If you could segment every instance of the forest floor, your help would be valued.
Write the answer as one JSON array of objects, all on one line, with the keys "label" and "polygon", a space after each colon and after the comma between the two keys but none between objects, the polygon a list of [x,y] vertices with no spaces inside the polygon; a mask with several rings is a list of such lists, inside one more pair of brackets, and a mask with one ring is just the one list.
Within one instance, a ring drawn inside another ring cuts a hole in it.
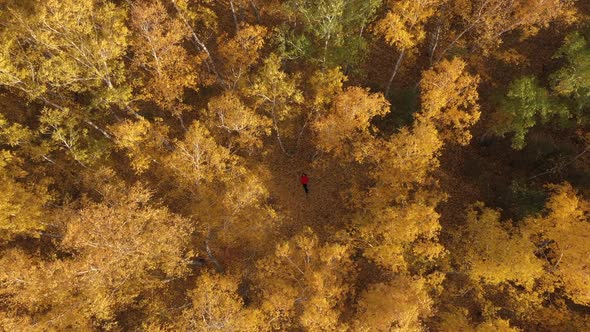
[{"label": "forest floor", "polygon": [[[292,236],[310,226],[318,236],[325,238],[338,229],[341,229],[344,216],[347,210],[344,204],[343,197],[349,184],[349,170],[332,162],[329,157],[320,155],[311,144],[303,144],[290,156],[286,155],[277,146],[272,153],[266,156],[264,163],[269,169],[271,176],[266,180],[265,185],[269,192],[272,204],[286,219],[283,225],[288,236]],[[304,171],[309,176],[309,194],[305,193],[299,178]]]}]

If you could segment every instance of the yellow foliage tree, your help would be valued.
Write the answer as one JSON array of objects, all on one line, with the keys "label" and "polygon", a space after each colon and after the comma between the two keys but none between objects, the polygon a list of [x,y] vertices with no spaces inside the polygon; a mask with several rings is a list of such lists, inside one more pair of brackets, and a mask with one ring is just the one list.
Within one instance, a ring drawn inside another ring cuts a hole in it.
[{"label": "yellow foliage tree", "polygon": [[85,302],[85,311],[88,316],[106,322],[114,320],[116,312],[130,304],[143,292],[163,287],[164,279],[182,277],[188,272],[186,260],[192,254],[187,247],[194,227],[189,220],[170,213],[166,208],[150,206],[151,192],[137,185],[123,191],[119,184],[112,185],[108,184],[99,189],[104,195],[104,201],[99,203],[87,203],[83,209],[75,213],[73,219],[68,224],[62,244],[66,249],[76,252],[77,283],[84,292],[80,299]]},{"label": "yellow foliage tree", "polygon": [[424,26],[430,17],[435,13],[436,7],[444,1],[438,0],[426,0],[408,1],[410,0],[394,1],[391,0],[387,2],[388,10],[385,17],[378,21],[374,28],[375,33],[382,36],[386,42],[400,50],[406,50],[416,47],[420,42],[424,40],[426,33]]},{"label": "yellow foliage tree", "polygon": [[210,182],[224,178],[231,177],[231,173],[236,170],[234,167],[236,159],[227,148],[220,146],[214,139],[207,128],[197,121],[194,121],[185,134],[184,140],[175,140],[175,150],[164,160],[164,165],[174,171],[177,177],[192,186],[197,185],[201,182]]},{"label": "yellow foliage tree", "polygon": [[510,322],[507,320],[499,318],[494,320],[484,322],[478,325],[475,330],[477,332],[518,332],[523,330],[510,326]]},{"label": "yellow foliage tree", "polygon": [[509,321],[504,319],[498,318],[489,319],[477,325],[471,323],[467,315],[468,313],[466,309],[452,306],[444,311],[437,314],[439,321],[436,325],[436,328],[441,331],[481,332],[518,332],[522,329],[511,327]]},{"label": "yellow foliage tree", "polygon": [[516,229],[510,226],[511,221],[500,224],[500,212],[484,207],[482,203],[477,203],[469,208],[467,212],[467,222],[461,247],[465,256],[465,260],[461,265],[467,269],[467,273],[476,281],[481,280],[489,284],[514,283],[524,287],[528,290],[532,290],[536,280],[540,278],[544,273],[542,261],[535,256],[535,245]]},{"label": "yellow foliage tree", "polygon": [[372,136],[369,130],[372,128],[371,121],[374,117],[386,114],[389,110],[389,104],[381,94],[370,94],[368,90],[358,87],[350,87],[335,97],[331,109],[322,117],[312,124],[317,136],[317,146],[327,152],[332,152],[338,155],[345,155],[350,153],[350,145],[354,143],[365,142],[371,140]]},{"label": "yellow foliage tree", "polygon": [[320,244],[316,235],[309,229],[302,234],[296,236],[289,241],[277,244],[275,253],[257,263],[259,271],[256,275],[256,284],[261,294],[262,302],[261,308],[269,320],[273,322],[273,328],[286,329],[294,328],[298,326],[312,331],[327,330],[343,330],[347,327],[342,322],[341,312],[343,308],[343,301],[349,291],[348,281],[353,277],[354,265],[350,258],[350,249],[347,245],[332,243]]},{"label": "yellow foliage tree", "polygon": [[502,37],[506,34],[513,31],[519,31],[523,39],[534,35],[541,29],[554,22],[561,22],[570,24],[576,21],[578,15],[572,1],[547,0],[525,0],[519,1],[497,0],[478,0],[472,1],[454,0],[449,2],[449,8],[462,24],[461,29],[449,35],[451,39],[448,46],[443,49],[442,55],[458,43],[467,35],[471,36],[469,43],[486,53],[497,48],[503,42]]},{"label": "yellow foliage tree", "polygon": [[246,94],[253,97],[255,100],[254,106],[255,110],[263,112],[271,116],[275,133],[277,137],[280,147],[285,154],[287,152],[283,139],[282,131],[288,135],[294,135],[296,131],[295,124],[293,120],[302,115],[304,108],[300,106],[304,100],[302,92],[298,89],[299,75],[289,75],[285,72],[281,70],[281,59],[277,54],[272,54],[263,61],[263,65],[253,79],[253,85],[245,90]]},{"label": "yellow foliage tree", "polygon": [[116,315],[134,306],[137,300],[149,292],[164,288],[168,281],[185,276],[188,271],[187,260],[192,254],[188,247],[193,228],[190,221],[171,213],[165,208],[151,205],[149,191],[137,185],[127,189],[115,179],[112,172],[100,171],[96,177],[108,183],[97,183],[97,190],[104,196],[101,202],[86,201],[81,210],[66,209],[59,215],[66,219],[65,234],[60,245],[62,250],[72,254],[61,259],[40,260],[17,251],[6,254],[1,258],[3,266],[8,267],[0,272],[0,291],[5,299],[15,310],[12,314],[35,317],[40,330],[90,330],[94,328],[111,330],[119,328]]},{"label": "yellow foliage tree", "polygon": [[36,149],[42,151],[46,156],[52,152],[63,151],[67,157],[84,167],[98,163],[104,155],[107,147],[104,141],[100,139],[94,138],[88,128],[83,125],[85,114],[66,108],[44,108],[41,112],[39,119],[40,124],[39,129],[40,136],[45,135],[50,139],[42,139],[41,147]]},{"label": "yellow foliage tree", "polygon": [[418,199],[411,203],[400,206],[386,207],[361,217],[357,221],[360,225],[358,229],[360,238],[367,244],[363,254],[374,261],[379,265],[389,270],[400,272],[407,270],[409,266],[408,262],[409,256],[417,256],[423,259],[431,261],[443,254],[444,250],[438,243],[438,235],[440,230],[439,215],[435,210],[436,205],[429,202]]},{"label": "yellow foliage tree", "polygon": [[480,116],[478,101],[479,96],[477,90],[480,77],[469,74],[466,70],[466,63],[458,57],[450,61],[444,60],[436,65],[431,69],[423,73],[420,83],[422,110],[416,116],[419,121],[431,122],[435,124],[440,132],[441,138],[456,142],[462,145],[468,144],[471,138],[471,133],[467,130],[478,121]]},{"label": "yellow foliage tree", "polygon": [[365,157],[373,166],[370,175],[375,184],[371,187],[356,200],[359,212],[354,217],[357,233],[364,244],[364,255],[387,270],[401,272],[405,271],[410,264],[432,264],[446,252],[438,242],[438,234],[440,230],[439,215],[435,210],[436,206],[445,197],[438,189],[431,172],[439,166],[438,156],[442,143],[435,128],[430,124],[416,121],[412,129],[404,128],[386,140],[376,140],[373,145],[365,147]]},{"label": "yellow foliage tree", "polygon": [[190,296],[192,303],[191,308],[184,310],[181,321],[176,327],[182,330],[215,331],[239,331],[243,332],[256,331],[262,331],[266,330],[262,313],[258,310],[245,307],[244,302],[238,293],[239,280],[230,275],[222,275],[205,272],[196,280],[196,288],[190,292]]},{"label": "yellow foliage tree", "polygon": [[222,70],[230,88],[235,88],[240,79],[246,76],[250,67],[257,63],[261,55],[260,52],[265,43],[265,38],[267,34],[267,29],[262,26],[245,24],[241,26],[236,35],[231,38],[225,34],[219,38],[218,43],[219,54],[223,60],[223,66]]},{"label": "yellow foliage tree", "polygon": [[21,182],[26,177],[27,173],[21,169],[18,165],[21,161],[11,153],[4,150],[0,150],[0,180],[3,185],[0,195],[0,243],[9,240],[13,239],[18,236],[27,237],[39,237],[41,232],[46,228],[46,212],[44,205],[51,199],[46,186],[43,182],[34,184],[27,184]]},{"label": "yellow foliage tree", "polygon": [[[252,250],[259,249],[271,245],[266,239],[274,228],[277,217],[273,208],[266,203],[269,194],[264,184],[260,179],[268,176],[263,168],[247,164],[243,159],[232,153],[229,149],[218,144],[207,128],[198,121],[194,121],[183,138],[174,140],[173,151],[164,155],[158,165],[156,172],[164,181],[160,184],[166,189],[166,201],[184,214],[193,216],[202,222],[198,225],[198,232],[202,234],[210,257],[214,259],[216,248],[226,250],[238,247],[238,254],[246,254],[245,248],[249,245]],[[221,269],[221,263],[216,262],[217,268]]]},{"label": "yellow foliage tree", "polygon": [[156,119],[153,123],[142,117],[138,117],[137,121],[125,120],[109,127],[110,131],[114,134],[116,147],[124,151],[130,160],[131,167],[137,174],[141,174],[149,169],[153,162],[163,158],[163,147],[168,141],[168,134],[169,128],[163,124],[161,119]]},{"label": "yellow foliage tree", "polygon": [[388,282],[374,284],[370,285],[366,291],[362,293],[358,305],[358,313],[355,320],[355,330],[360,331],[379,331],[418,332],[426,330],[422,321],[432,315],[433,305],[433,301],[427,293],[427,286],[424,280],[420,278],[412,278],[404,275],[400,275]]},{"label": "yellow foliage tree", "polygon": [[559,278],[565,292],[574,302],[584,305],[590,304],[590,267],[587,263],[588,259],[588,246],[590,235],[590,224],[589,219],[590,201],[580,197],[569,183],[564,183],[560,185],[549,185],[552,194],[545,206],[546,216],[539,216],[527,219],[526,222],[528,231],[538,243],[543,244],[549,248],[550,252],[547,258],[547,268]]},{"label": "yellow foliage tree", "polygon": [[[56,330],[69,330],[90,331],[94,328],[92,320],[84,314],[87,309],[83,304],[83,295],[78,293],[84,289],[78,282],[80,277],[76,275],[77,271],[84,271],[58,261],[48,262],[37,256],[32,256],[19,249],[4,251],[0,256],[0,264],[5,267],[0,271],[0,294],[3,298],[3,302],[7,304],[5,308],[0,309],[0,326],[7,328],[18,322],[17,330],[41,331]],[[93,303],[97,303],[101,300],[96,298]]]},{"label": "yellow foliage tree", "polygon": [[252,149],[262,147],[262,138],[270,134],[272,129],[272,120],[266,116],[256,112],[244,104],[236,93],[229,91],[220,96],[212,98],[208,104],[209,118],[212,123],[212,127],[216,127],[220,128],[222,132],[226,133],[229,147],[236,146],[251,151]]},{"label": "yellow foliage tree", "polygon": [[371,206],[386,206],[393,202],[403,202],[409,199],[409,194],[412,190],[432,183],[431,173],[440,165],[438,158],[442,144],[435,127],[428,123],[418,122],[411,128],[402,128],[399,133],[391,136],[388,140],[378,141],[372,149],[367,149],[363,157],[375,163],[376,167],[371,172],[371,177],[376,180],[377,185],[370,189],[371,193],[367,200]]},{"label": "yellow foliage tree", "polygon": [[221,204],[225,209],[223,221],[220,225],[223,231],[219,238],[225,245],[232,246],[242,246],[247,245],[252,249],[258,249],[273,245],[269,242],[269,237],[273,236],[272,231],[276,229],[278,217],[274,209],[266,203],[270,195],[268,190],[264,184],[259,180],[262,177],[270,176],[262,170],[254,170],[249,172],[245,172],[228,183],[228,187],[225,191]]},{"label": "yellow foliage tree", "polygon": [[137,73],[143,72],[147,76],[140,80],[136,80],[140,85],[142,91],[141,98],[153,101],[165,110],[177,116],[188,107],[182,103],[185,89],[189,88],[196,89],[199,82],[197,74],[197,69],[203,58],[199,56],[190,56],[182,44],[190,38],[190,31],[179,17],[169,14],[164,4],[159,0],[133,2],[130,11],[130,24],[132,35],[130,43],[133,54],[132,70]]},{"label": "yellow foliage tree", "polygon": [[425,39],[426,33],[424,26],[430,17],[434,15],[438,6],[444,2],[443,0],[404,0],[398,1],[388,0],[388,11],[385,17],[378,21],[375,25],[374,30],[375,34],[383,37],[388,44],[395,47],[399,50],[400,54],[397,61],[385,91],[385,95],[387,96],[394,78],[399,70],[402,61],[406,52],[414,48]]},{"label": "yellow foliage tree", "polygon": [[329,69],[316,71],[309,80],[309,84],[313,93],[313,107],[321,111],[326,111],[338,94],[339,95],[343,93],[343,84],[347,81],[347,77],[342,73],[341,68],[338,67]]},{"label": "yellow foliage tree", "polygon": [[[8,1],[2,15],[3,20],[7,23],[1,31],[3,43],[0,49],[0,84],[17,90],[32,99],[40,98],[45,101],[74,92],[87,92],[94,96],[93,105],[98,107],[120,103],[126,103],[130,98],[130,91],[124,83],[125,77],[123,58],[127,50],[128,29],[125,24],[126,12],[109,1],[99,0],[66,1],[54,0],[25,4],[18,1]],[[29,46],[22,47],[24,40]]]}]

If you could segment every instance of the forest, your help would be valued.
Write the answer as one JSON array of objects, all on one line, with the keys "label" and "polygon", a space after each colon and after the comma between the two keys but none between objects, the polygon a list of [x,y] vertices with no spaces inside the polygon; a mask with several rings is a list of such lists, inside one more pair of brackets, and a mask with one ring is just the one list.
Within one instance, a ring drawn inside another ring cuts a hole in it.
[{"label": "forest", "polygon": [[0,331],[355,331],[442,332],[590,331],[590,0],[0,0]]}]

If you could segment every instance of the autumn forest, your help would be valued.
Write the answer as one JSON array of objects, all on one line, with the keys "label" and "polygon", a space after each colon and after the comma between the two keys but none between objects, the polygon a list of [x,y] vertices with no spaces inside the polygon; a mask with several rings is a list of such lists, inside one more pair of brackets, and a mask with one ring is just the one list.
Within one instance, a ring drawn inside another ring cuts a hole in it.
[{"label": "autumn forest", "polygon": [[581,0],[0,0],[0,331],[463,331],[470,332],[551,331],[590,331],[590,1]]}]

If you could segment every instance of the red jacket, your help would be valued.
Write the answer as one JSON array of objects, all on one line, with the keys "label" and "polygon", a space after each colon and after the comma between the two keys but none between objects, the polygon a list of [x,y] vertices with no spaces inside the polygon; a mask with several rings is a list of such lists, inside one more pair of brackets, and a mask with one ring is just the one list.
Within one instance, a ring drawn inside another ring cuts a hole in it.
[{"label": "red jacket", "polygon": [[308,183],[309,179],[307,176],[308,175],[302,175],[300,179],[301,184],[306,185]]}]

